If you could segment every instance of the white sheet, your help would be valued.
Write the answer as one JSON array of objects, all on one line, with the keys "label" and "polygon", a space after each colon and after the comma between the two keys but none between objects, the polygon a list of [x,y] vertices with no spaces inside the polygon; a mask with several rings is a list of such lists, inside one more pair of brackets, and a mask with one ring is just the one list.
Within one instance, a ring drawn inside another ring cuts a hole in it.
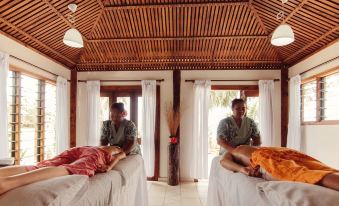
[{"label": "white sheet", "polygon": [[83,198],[70,205],[71,206],[148,206],[148,197],[146,177],[143,160],[140,155],[130,155],[132,156],[127,156],[127,158],[118,163],[114,169],[108,173],[100,174],[95,175],[94,177],[90,178],[90,182],[89,187],[85,194]]},{"label": "white sheet", "polygon": [[220,156],[214,158],[212,162],[209,181],[208,196],[207,205],[212,206],[269,206],[267,198],[256,188],[256,184],[265,181],[264,179],[258,178],[249,177],[239,173],[234,173],[223,168],[220,164]]}]

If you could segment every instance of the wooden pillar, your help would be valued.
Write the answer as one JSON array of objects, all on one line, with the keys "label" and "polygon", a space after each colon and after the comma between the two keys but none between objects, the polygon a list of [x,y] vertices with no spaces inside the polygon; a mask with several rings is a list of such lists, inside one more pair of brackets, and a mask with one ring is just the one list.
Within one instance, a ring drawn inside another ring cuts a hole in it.
[{"label": "wooden pillar", "polygon": [[281,70],[281,145],[282,147],[286,147],[287,145],[287,141],[288,123],[288,103],[289,105],[288,97],[289,99],[288,92],[288,68],[284,66]]},{"label": "wooden pillar", "polygon": [[76,112],[77,94],[77,72],[76,70],[72,70],[71,72],[70,91],[70,147],[75,147],[76,145]]},{"label": "wooden pillar", "polygon": [[[177,144],[169,144],[169,155],[168,176],[168,184],[173,186],[179,184],[180,172],[179,174],[180,169],[179,165],[180,161],[180,125],[179,127],[176,134],[177,140]],[[176,111],[180,111],[180,91],[181,75],[180,70],[173,70],[173,110]]]}]

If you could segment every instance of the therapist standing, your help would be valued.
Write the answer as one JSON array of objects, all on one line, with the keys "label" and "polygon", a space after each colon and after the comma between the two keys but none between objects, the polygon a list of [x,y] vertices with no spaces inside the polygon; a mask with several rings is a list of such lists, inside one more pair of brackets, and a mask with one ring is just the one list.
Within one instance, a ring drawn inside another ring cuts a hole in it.
[{"label": "therapist standing", "polygon": [[228,151],[229,151],[236,147],[240,145],[246,145],[261,146],[261,141],[259,131],[256,124],[252,118],[246,117],[246,110],[247,110],[245,101],[242,99],[234,99],[232,102],[232,109],[233,115],[229,117],[222,119],[219,124],[217,131],[217,141],[220,146],[220,150],[219,154],[221,155]]}]

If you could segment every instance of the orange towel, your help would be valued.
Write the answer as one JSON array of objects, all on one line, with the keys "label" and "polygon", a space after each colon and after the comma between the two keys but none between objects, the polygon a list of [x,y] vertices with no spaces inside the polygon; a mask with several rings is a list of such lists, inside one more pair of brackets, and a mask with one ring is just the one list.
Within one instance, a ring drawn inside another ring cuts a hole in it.
[{"label": "orange towel", "polygon": [[315,184],[318,182],[327,174],[339,171],[329,167],[317,160],[311,157],[294,150],[286,148],[266,147],[262,147],[252,153],[251,160],[251,165],[253,168],[258,165],[264,169],[275,178],[279,180],[295,181],[300,182]]}]

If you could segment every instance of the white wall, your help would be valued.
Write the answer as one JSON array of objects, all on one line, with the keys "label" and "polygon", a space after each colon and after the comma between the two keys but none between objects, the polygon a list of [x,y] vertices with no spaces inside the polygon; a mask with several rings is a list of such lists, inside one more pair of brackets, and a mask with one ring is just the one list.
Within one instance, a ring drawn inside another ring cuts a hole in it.
[{"label": "white wall", "polygon": [[[307,154],[339,170],[339,125],[306,125],[302,127],[302,150]],[[290,68],[289,69],[289,77],[291,77],[329,60],[339,55],[339,42],[336,43],[317,53]],[[339,59],[332,62],[319,67],[308,72],[302,75],[302,79],[304,79],[314,75],[333,68],[339,65]]]},{"label": "white wall", "polygon": [[[70,70],[62,65],[51,59],[31,49],[24,46],[24,45],[17,42],[12,39],[0,34],[0,51],[4,52],[26,61],[32,64],[42,68],[55,74],[65,77],[66,79],[70,79]],[[56,80],[55,76],[47,72],[45,72],[37,68],[18,60],[14,58],[10,58],[10,65],[18,67],[22,69],[47,78],[52,80]]]}]

